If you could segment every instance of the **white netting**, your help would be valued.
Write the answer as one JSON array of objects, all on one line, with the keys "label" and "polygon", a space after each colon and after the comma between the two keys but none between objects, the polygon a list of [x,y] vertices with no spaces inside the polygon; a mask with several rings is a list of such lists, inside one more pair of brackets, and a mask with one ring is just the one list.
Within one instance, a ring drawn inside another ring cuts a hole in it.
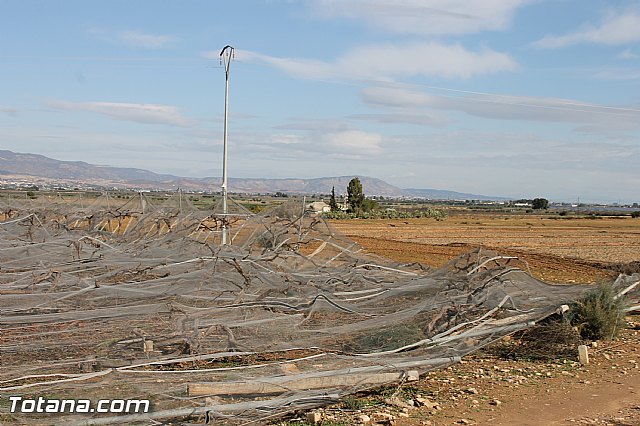
[{"label": "white netting", "polygon": [[[423,372],[458,361],[460,357],[555,312],[561,304],[574,300],[586,290],[583,286],[548,285],[530,277],[523,262],[480,249],[467,254],[434,271],[419,264],[400,264],[363,253],[360,246],[334,231],[322,218],[306,213],[299,202],[286,203],[264,214],[250,216],[245,210],[226,217],[198,210],[180,192],[159,206],[140,195],[125,202],[104,196],[85,208],[58,199],[39,204],[28,200],[2,204],[0,231],[0,395],[5,401],[9,395],[99,399],[151,399],[154,412],[144,415],[102,417],[13,415],[17,422],[56,424],[69,420],[84,424],[143,422],[147,419],[197,419],[206,413],[222,422],[236,423],[280,415],[291,410],[327,404],[342,395],[385,382],[401,380],[411,370]],[[223,221],[231,225],[233,245],[218,246]],[[621,277],[616,285],[630,284],[635,277]],[[8,408],[0,404],[0,415]]]}]

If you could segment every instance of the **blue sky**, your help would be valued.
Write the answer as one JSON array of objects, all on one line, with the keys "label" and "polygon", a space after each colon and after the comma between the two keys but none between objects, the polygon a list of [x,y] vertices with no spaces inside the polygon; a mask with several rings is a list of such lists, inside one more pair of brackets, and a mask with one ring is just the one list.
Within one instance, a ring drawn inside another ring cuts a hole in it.
[{"label": "blue sky", "polygon": [[227,2],[201,1],[62,1],[3,0],[0,4],[0,148],[46,155],[54,158],[145,169],[184,176],[220,176],[224,102],[224,72],[219,62],[219,50],[229,43],[237,49],[230,76],[229,174],[234,177],[302,178],[358,174],[381,178],[400,187],[436,188],[503,196],[614,202],[640,202],[640,1],[568,0],[264,0]]}]

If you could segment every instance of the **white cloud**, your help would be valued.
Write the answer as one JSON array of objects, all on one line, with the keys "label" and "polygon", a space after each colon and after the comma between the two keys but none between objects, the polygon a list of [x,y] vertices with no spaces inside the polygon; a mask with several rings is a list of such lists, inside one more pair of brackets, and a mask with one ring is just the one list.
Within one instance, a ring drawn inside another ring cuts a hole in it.
[{"label": "white cloud", "polygon": [[549,35],[535,42],[534,45],[541,48],[555,49],[581,43],[589,43],[605,45],[621,45],[640,41],[640,12],[635,8],[630,8],[622,12],[610,12],[606,16],[598,25],[590,24],[585,24],[581,30],[571,33],[563,35]]},{"label": "white cloud", "polygon": [[297,118],[288,123],[274,128],[288,131],[284,132],[263,134],[247,133],[234,133],[234,140],[242,149],[246,156],[265,159],[265,153],[269,154],[270,158],[275,158],[297,160],[311,160],[317,158],[320,153],[323,158],[336,159],[361,159],[379,157],[384,151],[385,138],[381,134],[362,130],[349,126],[345,120],[339,119],[332,120],[318,119]]},{"label": "white cloud", "polygon": [[182,115],[176,107],[168,105],[156,104],[121,103],[107,102],[83,102],[53,101],[48,104],[52,108],[63,110],[70,110],[92,112],[107,116],[113,119],[127,121],[149,124],[162,124],[187,127],[194,124],[194,121]]},{"label": "white cloud", "polygon": [[[261,63],[278,69],[296,78],[315,80],[338,79],[338,80],[387,79],[416,76],[454,78],[468,78],[475,75],[490,74],[506,71],[514,71],[518,65],[509,55],[486,48],[478,51],[471,51],[458,44],[446,44],[435,42],[413,42],[401,44],[385,44],[371,45],[354,49],[330,62],[312,59],[276,57],[248,51],[238,51],[238,57],[245,61]],[[206,57],[217,57],[217,53],[209,52]]]},{"label": "white cloud", "polygon": [[457,0],[315,0],[311,2],[312,10],[319,16],[325,18],[332,18],[341,17],[363,21],[370,26],[394,33],[424,35],[465,34],[489,30],[502,30],[508,27],[516,10],[530,1],[526,0],[487,0],[479,1]]},{"label": "white cloud", "polygon": [[8,115],[14,117],[18,115],[18,110],[15,108],[4,106],[0,105],[0,113],[3,113]]},{"label": "white cloud", "polygon": [[117,37],[118,39],[126,44],[137,47],[154,48],[163,48],[172,45],[177,39],[176,37],[168,35],[163,35],[151,34],[134,31],[126,31],[118,33]]},{"label": "white cloud", "polygon": [[363,101],[373,106],[386,108],[397,114],[398,110],[410,111],[415,114],[421,107],[423,111],[440,110],[449,110],[461,112],[474,116],[493,119],[573,123],[582,125],[575,130],[600,132],[638,129],[640,125],[640,109],[632,107],[600,105],[567,99],[521,96],[514,96],[453,90],[444,90],[445,94],[432,95],[425,93],[422,89],[406,85],[387,84],[387,85],[369,87],[361,90],[360,95]]},{"label": "white cloud", "polygon": [[639,58],[640,56],[631,51],[631,49],[625,49],[624,51],[617,55],[617,58],[626,60],[630,60]]},{"label": "white cloud", "polygon": [[272,143],[282,145],[295,145],[301,143],[301,138],[299,135],[291,134],[275,134],[271,136],[270,141]]},{"label": "white cloud", "polygon": [[405,85],[397,84],[391,84],[386,86],[372,86],[363,88],[360,92],[360,96],[366,103],[388,107],[396,107],[409,108],[429,105],[434,103],[435,97],[424,92]]},{"label": "white cloud", "polygon": [[275,126],[274,128],[278,129],[302,131],[321,132],[321,133],[342,131],[349,130],[348,124],[340,120],[330,119],[319,119],[297,118],[292,118],[289,123]]},{"label": "white cloud", "polygon": [[335,154],[356,154],[360,156],[380,155],[383,151],[381,146],[382,140],[382,135],[375,133],[371,133],[358,130],[348,130],[346,131],[324,134],[319,143],[324,144]]},{"label": "white cloud", "polygon": [[135,47],[151,48],[153,49],[171,47],[178,39],[177,37],[170,35],[165,35],[145,33],[138,31],[123,31],[117,32],[99,27],[89,26],[85,30],[92,35],[104,41],[119,44],[124,44]]},{"label": "white cloud", "polygon": [[412,112],[392,112],[394,113],[358,114],[350,115],[348,118],[359,120],[371,121],[386,124],[410,124],[424,126],[441,127],[453,121],[444,116],[436,114],[431,114],[423,112],[416,113]]},{"label": "white cloud", "polygon": [[605,80],[635,80],[640,79],[640,70],[636,68],[612,68],[608,69],[604,69],[594,73],[592,77]]},{"label": "white cloud", "polygon": [[547,170],[622,171],[629,172],[640,157],[640,149],[635,141],[623,142],[599,140],[581,135],[573,141],[565,137],[559,138],[550,138],[533,134],[505,132],[487,132],[475,131],[455,131],[416,136],[411,138],[403,137],[394,139],[394,150],[390,150],[385,157],[387,161],[405,165],[405,170],[412,170],[416,164],[429,167],[436,165],[447,166],[480,167],[503,171],[507,169],[522,170]]}]

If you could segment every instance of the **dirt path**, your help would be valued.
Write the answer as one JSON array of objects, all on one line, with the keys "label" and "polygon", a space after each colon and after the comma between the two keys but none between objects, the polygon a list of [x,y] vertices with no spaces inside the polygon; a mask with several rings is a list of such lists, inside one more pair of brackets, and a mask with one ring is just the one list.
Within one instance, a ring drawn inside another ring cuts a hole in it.
[{"label": "dirt path", "polygon": [[482,415],[477,417],[477,421],[482,424],[505,425],[564,425],[583,421],[593,423],[614,421],[620,424],[640,424],[640,409],[636,408],[640,402],[640,388],[637,389],[640,379],[639,375],[635,374],[620,378],[604,378],[582,386],[572,383],[557,384],[550,386],[547,393],[529,395],[526,391],[523,395],[514,394],[514,400],[504,404],[503,410]]},{"label": "dirt path", "polygon": [[[611,425],[640,425],[640,337],[637,331],[627,330],[619,340],[602,344],[592,352],[591,361],[588,365],[483,359],[478,356],[470,357],[466,363],[455,366],[449,371],[437,372],[418,386],[431,393],[437,400],[442,400],[443,409],[438,411],[430,420],[433,425],[464,424],[463,419],[470,424],[483,425],[569,425],[574,424]],[[399,420],[396,425],[420,425],[424,420],[415,421],[411,417],[405,421]],[[448,389],[433,386],[434,378],[436,383],[449,379]],[[478,394],[468,393],[469,388],[477,390]],[[496,400],[501,402],[493,406]],[[478,374],[481,368],[484,373]]]}]

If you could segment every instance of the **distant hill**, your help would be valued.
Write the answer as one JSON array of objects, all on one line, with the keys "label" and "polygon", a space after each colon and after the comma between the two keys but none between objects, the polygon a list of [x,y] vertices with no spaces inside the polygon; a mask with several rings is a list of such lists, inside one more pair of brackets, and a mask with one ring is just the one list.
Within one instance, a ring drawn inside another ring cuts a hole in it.
[{"label": "distant hill", "polygon": [[[344,192],[349,182],[354,176],[350,176],[332,177],[325,177],[309,179],[230,179],[230,187],[234,190],[240,192],[254,192],[254,188],[263,188],[264,192],[312,193],[318,193],[329,194],[334,186],[337,195]],[[359,176],[367,195],[386,196],[397,196],[402,195],[403,190],[386,182],[376,178],[363,176]]]},{"label": "distant hill", "polygon": [[123,168],[93,165],[85,162],[77,161],[61,161],[40,155],[24,153],[16,153],[6,150],[0,150],[0,174],[8,175],[9,174],[34,176],[53,179],[82,180],[109,180],[126,182],[131,181],[137,181],[160,182],[179,178],[175,176],[157,174],[146,170],[131,168]]},{"label": "distant hill", "polygon": [[408,188],[410,189],[403,189],[406,196],[436,200],[481,200],[485,201],[492,200],[496,201],[501,200],[508,200],[508,198],[492,196],[464,193],[446,190],[430,189],[422,189]]},{"label": "distant hill", "polygon": [[[35,154],[17,153],[6,150],[0,150],[0,176],[7,180],[12,177],[19,177],[23,179],[36,178],[40,181],[47,180],[52,182],[92,185],[104,187],[128,187],[170,190],[180,188],[193,191],[217,191],[222,179],[217,177],[199,178],[182,177],[165,174],[159,174],[143,169],[100,166],[78,161],[62,161]],[[281,192],[295,194],[328,194],[334,186],[338,195],[344,192],[348,183],[354,176],[348,176],[302,179],[230,178],[229,183],[229,191],[241,193],[270,193]],[[503,198],[432,189],[402,189],[377,178],[359,176],[367,195],[372,196],[399,197],[411,197],[444,200],[462,199],[497,200]]]}]

